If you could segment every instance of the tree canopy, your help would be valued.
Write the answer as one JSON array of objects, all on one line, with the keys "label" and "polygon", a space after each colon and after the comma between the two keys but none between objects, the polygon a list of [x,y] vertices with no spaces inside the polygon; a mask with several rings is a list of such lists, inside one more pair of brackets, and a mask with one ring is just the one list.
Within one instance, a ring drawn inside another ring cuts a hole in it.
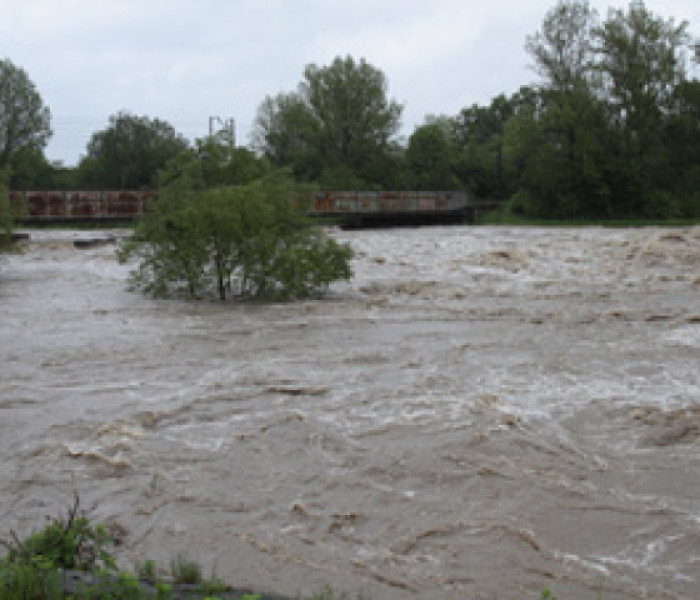
[{"label": "tree canopy", "polygon": [[462,110],[456,117],[454,123],[455,137],[459,155],[457,159],[457,172],[463,185],[480,197],[503,200],[512,191],[513,183],[509,179],[504,159],[504,133],[506,124],[515,111],[519,96],[509,98],[501,94],[492,100],[489,106],[479,106],[475,104]]},{"label": "tree canopy", "polygon": [[101,131],[94,133],[87,147],[87,154],[81,161],[78,170],[82,186],[113,189],[136,189],[153,188],[157,183],[157,173],[172,158],[189,147],[189,142],[168,123],[159,119],[133,115],[127,112],[120,112],[110,117],[108,127]]},{"label": "tree canopy", "polygon": [[19,83],[0,88],[12,91],[12,103],[0,98],[0,126],[8,121],[9,107],[36,105],[33,134],[17,136],[18,127],[0,129],[0,168],[5,140],[13,139],[10,185],[17,187],[154,188],[160,171],[185,175],[201,189],[219,186],[246,185],[279,168],[288,169],[297,182],[313,183],[327,189],[460,189],[486,200],[502,202],[515,211],[535,218],[663,218],[700,216],[700,163],[697,140],[700,135],[700,80],[691,77],[700,64],[700,44],[688,34],[688,23],[654,14],[639,0],[600,16],[587,0],[558,0],[524,44],[539,80],[510,94],[500,94],[483,105],[473,103],[450,115],[427,119],[404,138],[398,137],[402,106],[389,96],[387,76],[364,59],[338,56],[327,65],[308,64],[296,89],[265,97],[257,110],[250,148],[235,147],[224,131],[190,144],[166,122],[121,112],[110,118],[109,127],[94,134],[77,170],[48,164],[42,151],[49,134],[47,114],[25,74],[7,61],[1,63],[5,81],[11,73]]},{"label": "tree canopy", "polygon": [[409,186],[417,190],[448,190],[458,188],[462,186],[455,173],[455,150],[451,122],[447,120],[432,119],[417,128],[410,137],[406,151],[406,164],[410,174]]},{"label": "tree canopy", "polygon": [[260,106],[256,120],[254,136],[257,146],[273,164],[290,166],[298,177],[310,181],[321,181],[326,187],[381,186],[382,173],[377,171],[377,166],[390,162],[391,151],[400,123],[402,108],[395,100],[387,98],[388,84],[384,74],[363,59],[358,62],[349,56],[335,58],[331,65],[320,67],[312,63],[304,69],[304,76],[296,91],[266,98]]},{"label": "tree canopy", "polygon": [[14,160],[19,152],[24,151],[43,150],[52,133],[50,126],[50,111],[44,104],[40,95],[24,70],[16,66],[8,59],[0,60],[0,169],[13,166]]},{"label": "tree canopy", "polygon": [[[626,9],[611,9],[602,23],[587,1],[561,0],[545,17],[541,30],[529,38],[526,45],[543,80],[539,88],[542,109],[530,115],[529,135],[517,140],[518,156],[523,165],[520,199],[526,199],[522,207],[532,215],[556,217],[640,217],[689,216],[700,214],[700,206],[688,198],[689,188],[680,189],[673,174],[678,162],[670,137],[674,108],[685,81],[685,51],[690,43],[686,23],[679,23],[651,14],[641,0],[633,0]],[[681,127],[691,127],[691,111],[675,121],[675,135],[682,136]],[[689,106],[681,101],[674,109],[683,111]],[[693,166],[686,162],[681,169],[685,174]]]}]

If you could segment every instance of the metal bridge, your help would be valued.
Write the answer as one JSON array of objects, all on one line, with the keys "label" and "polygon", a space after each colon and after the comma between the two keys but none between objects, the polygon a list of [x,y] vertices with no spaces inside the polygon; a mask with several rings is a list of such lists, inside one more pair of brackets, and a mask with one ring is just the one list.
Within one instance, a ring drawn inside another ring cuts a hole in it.
[{"label": "metal bridge", "polygon": [[[492,209],[497,205],[492,202],[476,202],[469,194],[459,191],[322,191],[312,195],[308,212],[309,216],[326,220],[347,228],[460,223],[474,223],[480,211]],[[157,198],[156,191],[14,191],[10,193],[12,202],[19,207],[22,215],[21,222],[31,224],[54,222],[122,222],[137,220]]]}]

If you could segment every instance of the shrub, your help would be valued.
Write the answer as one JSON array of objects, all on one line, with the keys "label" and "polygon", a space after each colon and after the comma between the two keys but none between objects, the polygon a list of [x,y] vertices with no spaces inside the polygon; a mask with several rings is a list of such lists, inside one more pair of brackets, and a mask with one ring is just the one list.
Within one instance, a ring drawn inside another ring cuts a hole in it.
[{"label": "shrub", "polygon": [[28,563],[19,563],[4,561],[0,562],[0,600],[42,600],[50,598],[61,598],[63,589],[60,573],[51,565],[43,561],[37,560]]},{"label": "shrub", "polygon": [[0,562],[0,600],[50,600],[64,597],[64,582],[62,573],[67,570],[108,573],[116,571],[116,562],[109,550],[112,543],[104,526],[92,526],[85,515],[79,510],[79,498],[76,493],[74,503],[65,516],[51,519],[43,529],[21,541],[13,531],[10,540],[0,540],[0,544],[6,548],[7,553]]},{"label": "shrub", "polygon": [[110,571],[116,570],[116,561],[108,549],[113,544],[103,525],[92,526],[87,518],[79,509],[79,498],[76,494],[73,506],[69,509],[66,518],[53,518],[44,529],[20,541],[13,532],[11,542],[0,541],[8,549],[8,553],[1,563],[5,565],[26,565],[69,570],[92,571],[100,569]]},{"label": "shrub", "polygon": [[351,278],[350,260],[353,254],[349,246],[339,244],[312,226],[299,210],[299,189],[285,175],[275,174],[246,185],[221,187],[198,191],[176,181],[161,189],[154,210],[139,223],[134,238],[120,248],[119,258],[122,263],[134,257],[139,264],[131,274],[131,285],[157,296],[183,291],[193,297],[216,295],[221,301],[233,296],[271,300],[287,300],[320,295],[332,281]]}]

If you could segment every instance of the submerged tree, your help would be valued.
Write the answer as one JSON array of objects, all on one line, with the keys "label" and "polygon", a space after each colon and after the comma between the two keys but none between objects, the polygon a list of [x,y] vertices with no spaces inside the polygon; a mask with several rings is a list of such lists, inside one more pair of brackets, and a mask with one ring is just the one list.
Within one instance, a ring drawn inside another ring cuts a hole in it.
[{"label": "submerged tree", "polygon": [[319,295],[334,281],[352,277],[350,262],[352,251],[349,246],[339,244],[308,223],[299,212],[299,188],[285,175],[274,173],[262,179],[243,185],[213,187],[197,191],[188,185],[186,174],[162,187],[154,211],[139,222],[134,239],[122,247],[119,258],[123,262],[134,256],[139,262],[131,277],[133,285],[157,296],[183,291],[194,298],[214,294],[221,300],[234,296],[267,300],[289,300]]}]

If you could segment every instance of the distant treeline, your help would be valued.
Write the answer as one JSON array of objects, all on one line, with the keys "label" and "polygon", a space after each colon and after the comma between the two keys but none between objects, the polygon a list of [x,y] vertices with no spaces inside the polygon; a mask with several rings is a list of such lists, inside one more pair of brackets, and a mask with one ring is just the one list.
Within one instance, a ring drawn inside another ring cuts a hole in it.
[{"label": "distant treeline", "polygon": [[[247,183],[275,169],[287,169],[296,180],[331,190],[462,190],[482,199],[501,201],[505,210],[531,218],[699,218],[700,209],[700,81],[691,75],[700,61],[700,45],[691,38],[687,23],[652,14],[641,0],[634,0],[624,9],[610,9],[604,19],[585,1],[561,1],[546,14],[540,29],[524,41],[541,81],[495,98],[487,105],[468,105],[456,115],[428,116],[404,142],[398,137],[403,106],[389,96],[386,75],[363,59],[339,57],[326,66],[307,65],[297,89],[264,98],[256,116],[250,147],[235,147],[228,131],[190,143],[163,120],[121,112],[111,117],[107,127],[93,135],[78,166],[69,168],[47,162],[43,154],[48,122],[38,119],[33,143],[11,145],[0,133],[0,169],[9,168],[11,189],[150,189],[162,184],[163,173],[177,171],[177,164],[198,165],[191,175],[203,186]],[[14,67],[9,61],[0,62],[0,87]]]}]

